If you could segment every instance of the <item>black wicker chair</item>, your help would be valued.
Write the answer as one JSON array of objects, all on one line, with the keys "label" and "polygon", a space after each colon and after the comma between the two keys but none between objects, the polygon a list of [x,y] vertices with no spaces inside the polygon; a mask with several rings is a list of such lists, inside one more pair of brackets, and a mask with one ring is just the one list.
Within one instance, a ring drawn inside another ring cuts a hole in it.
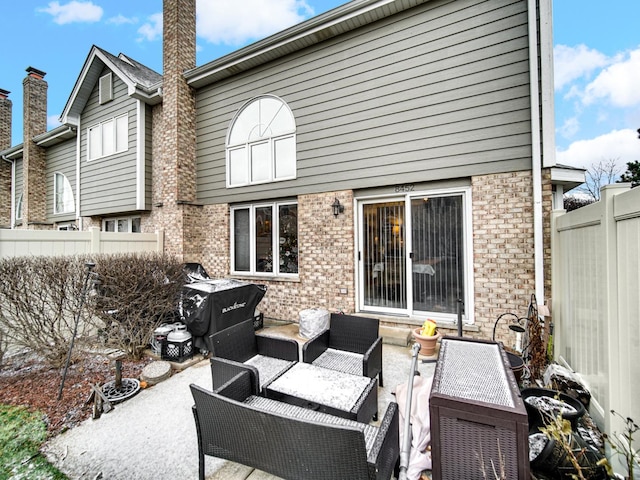
[{"label": "black wicker chair", "polygon": [[383,387],[382,350],[382,339],[379,335],[379,319],[341,314],[331,314],[329,328],[316,336],[303,345],[302,353],[304,362],[331,369],[342,371],[353,374],[367,376],[373,379],[377,374],[379,386]]},{"label": "black wicker chair", "polygon": [[256,387],[256,391],[261,391],[263,385],[282,373],[299,360],[299,347],[297,342],[292,339],[256,335],[253,325],[253,320],[249,319],[208,336],[208,347],[212,354],[211,362],[213,389],[225,383],[240,371],[248,371]]},{"label": "black wicker chair", "polygon": [[397,404],[391,401],[378,427],[291,405],[256,395],[255,386],[247,371],[243,371],[212,392],[195,385],[190,385],[195,404],[193,408],[198,440],[199,478],[205,480],[205,455],[213,456],[252,467],[285,479],[326,480],[344,479],[357,480],[388,480],[398,467],[399,449],[399,417]]}]

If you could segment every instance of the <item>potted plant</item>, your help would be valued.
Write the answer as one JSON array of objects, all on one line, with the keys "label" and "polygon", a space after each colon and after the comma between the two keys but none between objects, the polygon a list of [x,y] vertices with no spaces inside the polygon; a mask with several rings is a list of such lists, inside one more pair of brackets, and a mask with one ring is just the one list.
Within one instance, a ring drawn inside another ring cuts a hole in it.
[{"label": "potted plant", "polygon": [[[617,416],[624,421],[625,429],[623,434],[619,435],[615,432],[611,435],[605,435],[605,439],[611,447],[614,454],[624,457],[624,465],[626,472],[625,480],[634,480],[635,476],[640,469],[640,462],[638,459],[638,454],[635,449],[633,443],[633,436],[640,428],[631,417],[624,417],[617,412],[611,410],[612,414]],[[614,474],[609,464],[609,473]]]},{"label": "potted plant", "polygon": [[419,354],[427,356],[432,356],[435,354],[436,344],[440,336],[437,330],[437,326],[435,321],[431,319],[424,320],[423,326],[413,329],[413,338],[420,344],[420,349]]}]

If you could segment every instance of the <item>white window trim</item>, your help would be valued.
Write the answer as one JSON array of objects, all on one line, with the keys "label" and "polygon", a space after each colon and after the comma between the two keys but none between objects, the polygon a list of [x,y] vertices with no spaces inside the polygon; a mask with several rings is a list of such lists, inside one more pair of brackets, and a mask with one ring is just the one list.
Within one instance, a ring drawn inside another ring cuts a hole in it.
[{"label": "white window trim", "polygon": [[[237,205],[230,208],[230,253],[231,273],[235,275],[243,276],[248,276],[290,278],[299,278],[299,254],[298,257],[298,273],[279,273],[279,261],[273,260],[273,272],[257,272],[255,268],[256,262],[256,249],[255,212],[257,208],[271,207],[273,220],[272,227],[272,245],[272,256],[278,258],[279,252],[279,223],[280,221],[278,212],[280,206],[289,205],[294,205],[299,206],[297,200],[284,201],[248,204]],[[245,271],[235,269],[235,239],[234,235],[235,227],[235,217],[234,212],[237,210],[245,210],[249,209],[249,236],[250,244],[249,253],[250,257],[249,261],[250,269]]]},{"label": "white window trim", "polygon": [[[105,120],[88,127],[87,130],[87,161],[93,161],[128,151],[129,147],[129,143],[128,139],[129,133],[128,122],[128,112]],[[93,129],[100,128],[101,153],[104,151],[102,126],[109,122],[114,122],[114,132],[113,136],[114,146],[114,152],[107,154],[102,153],[98,156],[91,158],[91,151],[92,147],[91,142],[91,132]],[[117,147],[118,143],[117,120],[124,117],[127,119],[126,123],[127,125],[126,132],[125,134],[127,139],[125,148],[118,150]]]},{"label": "white window trim", "polygon": [[[292,180],[297,179],[297,154],[294,160],[296,167],[293,175],[276,178],[275,171],[276,167],[275,156],[275,145],[277,141],[289,138],[293,139],[294,147],[298,146],[297,145],[295,118],[288,104],[280,98],[274,95],[263,95],[253,98],[248,101],[238,109],[231,122],[227,132],[227,136],[225,153],[226,157],[226,184],[227,188],[235,188],[253,185]],[[264,98],[272,98],[277,100],[282,103],[283,107],[287,109],[294,123],[293,130],[280,132],[276,135],[267,138],[263,137],[255,140],[238,143],[230,143],[230,139],[232,132],[237,120],[249,105]],[[251,147],[267,142],[271,153],[270,160],[270,174],[268,179],[257,181],[251,181]],[[230,152],[244,148],[245,158],[245,163],[248,174],[247,182],[231,184],[231,179]]]},{"label": "white window trim", "polygon": [[[54,172],[53,179],[53,215],[61,215],[73,213],[75,212],[75,201],[73,191],[71,184],[68,179],[63,173],[59,172]],[[57,201],[58,192],[56,190],[56,179],[58,175],[63,176],[64,180],[69,187],[73,203],[73,207],[69,210],[59,211],[57,209],[58,202]]]}]

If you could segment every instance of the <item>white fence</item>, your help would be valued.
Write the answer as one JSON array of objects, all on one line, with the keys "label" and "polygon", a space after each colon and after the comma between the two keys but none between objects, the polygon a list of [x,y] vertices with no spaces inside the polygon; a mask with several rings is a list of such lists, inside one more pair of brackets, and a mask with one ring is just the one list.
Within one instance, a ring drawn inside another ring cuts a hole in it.
[{"label": "white fence", "polygon": [[601,189],[601,201],[568,213],[554,211],[552,228],[553,298],[552,312],[555,329],[555,357],[580,375],[589,386],[592,394],[591,415],[609,433],[623,431],[623,425],[610,413],[612,409],[624,416],[640,422],[640,188],[629,190],[629,184],[612,184]]},{"label": "white fence", "polygon": [[164,236],[162,231],[154,233],[128,233],[102,232],[97,228],[93,227],[88,231],[49,231],[27,230],[0,230],[0,258],[16,256],[41,255],[51,256],[102,253],[159,252],[163,252]]}]

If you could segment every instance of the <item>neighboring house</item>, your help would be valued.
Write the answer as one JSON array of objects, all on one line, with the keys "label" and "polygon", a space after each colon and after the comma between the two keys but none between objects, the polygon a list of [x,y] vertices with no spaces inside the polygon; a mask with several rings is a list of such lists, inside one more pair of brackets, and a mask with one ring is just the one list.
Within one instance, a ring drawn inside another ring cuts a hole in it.
[{"label": "neighboring house", "polygon": [[[76,227],[165,232],[165,251],[203,264],[211,276],[232,276],[269,285],[261,307],[267,317],[296,320],[300,311],[311,306],[379,316],[389,325],[419,324],[428,317],[451,327],[460,313],[471,335],[489,338],[496,318],[506,311],[524,313],[532,292],[542,304],[550,293],[550,216],[554,196],[583,182],[584,173],[554,165],[553,84],[550,0],[442,1],[408,0],[356,0],[205,65],[195,66],[195,1],[164,0],[163,78],[123,55],[116,57],[93,46],[62,115],[63,128],[31,135],[46,153],[47,216],[36,224],[59,226],[73,220]],[[23,153],[19,145],[0,153],[13,165],[14,213],[19,205]],[[11,225],[31,225],[15,213]]]}]

